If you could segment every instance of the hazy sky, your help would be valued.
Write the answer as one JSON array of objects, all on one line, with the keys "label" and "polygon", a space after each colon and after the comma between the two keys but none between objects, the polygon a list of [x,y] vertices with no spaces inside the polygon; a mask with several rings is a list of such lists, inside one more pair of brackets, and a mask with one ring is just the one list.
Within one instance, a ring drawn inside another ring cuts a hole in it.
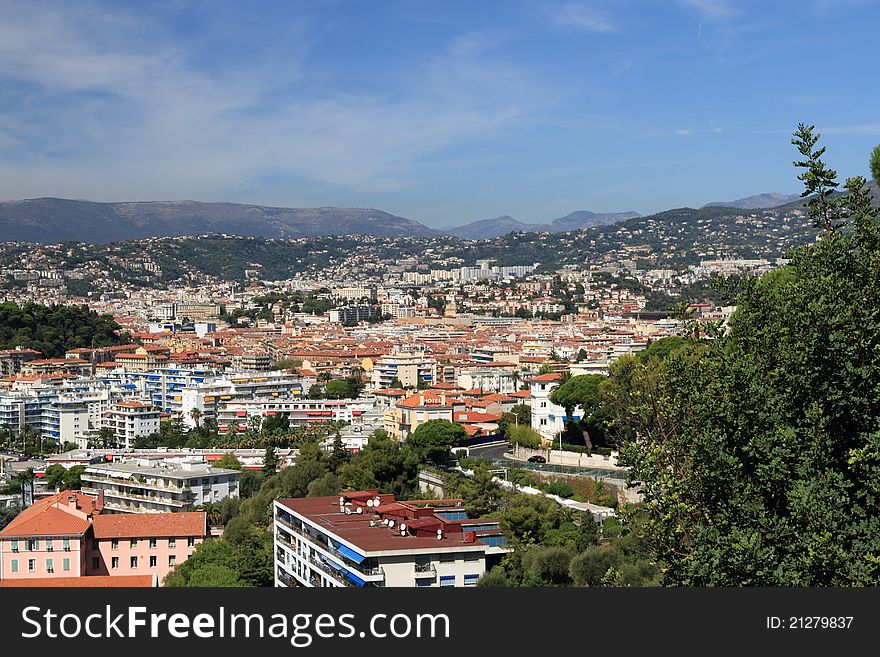
[{"label": "hazy sky", "polygon": [[880,140],[880,90],[877,54],[880,3],[872,0],[799,0],[791,2],[715,0],[501,1],[402,0],[282,2],[205,2],[177,0],[142,2],[0,2],[0,199],[56,196],[97,200],[219,200],[279,205],[376,207],[439,227],[508,213],[523,221],[546,221],[575,210],[648,212],[771,191],[799,192],[789,134],[799,121],[816,124],[825,137],[829,162],[843,176],[867,173],[867,154]]}]

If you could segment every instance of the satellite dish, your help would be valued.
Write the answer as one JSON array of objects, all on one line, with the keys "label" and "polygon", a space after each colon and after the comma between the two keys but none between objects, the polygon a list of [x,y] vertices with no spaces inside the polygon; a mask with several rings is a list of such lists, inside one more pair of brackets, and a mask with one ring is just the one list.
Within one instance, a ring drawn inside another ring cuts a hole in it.
[{"label": "satellite dish", "polygon": [[363,507],[357,507],[356,512],[358,514],[362,514],[363,512]]},{"label": "satellite dish", "polygon": [[350,515],[351,514],[351,510],[349,507],[345,507],[345,509],[344,510],[346,515]]},{"label": "satellite dish", "polygon": [[380,499],[381,498],[378,497],[374,498],[374,506],[377,506],[377,508],[380,504]]},{"label": "satellite dish", "polygon": [[368,499],[367,501],[367,505],[368,507],[372,507],[374,506],[373,501],[373,499]]},{"label": "satellite dish", "polygon": [[388,526],[393,528],[395,524],[394,520],[389,520],[388,522]]},{"label": "satellite dish", "polygon": [[342,496],[339,497],[339,502],[340,506],[343,506],[345,502],[345,498]]},{"label": "satellite dish", "polygon": [[399,527],[402,535],[406,533],[406,530],[407,526],[405,523],[401,523]]},{"label": "satellite dish", "polygon": [[443,534],[443,533],[442,529],[438,529],[437,532],[437,536],[438,540],[442,538]]}]

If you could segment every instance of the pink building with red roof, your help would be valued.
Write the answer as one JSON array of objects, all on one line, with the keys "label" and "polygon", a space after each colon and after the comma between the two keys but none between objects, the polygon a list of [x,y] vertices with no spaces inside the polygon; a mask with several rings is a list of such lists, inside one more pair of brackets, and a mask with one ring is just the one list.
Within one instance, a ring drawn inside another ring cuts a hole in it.
[{"label": "pink building with red roof", "polygon": [[209,534],[205,512],[138,514],[105,514],[103,494],[93,497],[77,491],[64,491],[38,501],[23,511],[0,532],[0,581],[5,586],[14,586],[16,581],[39,582],[49,587],[54,580],[83,580],[83,585],[100,586],[99,578],[141,578],[129,580],[144,585],[145,577],[158,584],[179,563],[183,562]]}]

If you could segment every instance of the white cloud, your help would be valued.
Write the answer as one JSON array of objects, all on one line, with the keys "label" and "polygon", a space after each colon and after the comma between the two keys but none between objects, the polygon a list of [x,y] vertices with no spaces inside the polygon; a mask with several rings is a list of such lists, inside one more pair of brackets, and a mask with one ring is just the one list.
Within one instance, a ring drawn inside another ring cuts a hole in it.
[{"label": "white cloud", "polygon": [[96,199],[193,198],[217,200],[258,188],[262,179],[278,180],[289,187],[288,198],[316,185],[350,191],[388,192],[416,184],[429,168],[425,162],[461,145],[498,139],[529,122],[543,96],[523,72],[502,62],[481,61],[475,56],[502,41],[504,34],[491,32],[465,34],[450,45],[449,53],[424,64],[412,86],[397,96],[296,93],[309,68],[306,45],[270,66],[243,64],[208,73],[187,63],[189,54],[163,33],[162,26],[124,13],[112,14],[90,6],[28,4],[10,4],[0,25],[0,78],[22,88],[15,108],[5,107],[0,126],[21,141],[18,151],[0,152],[0,199],[51,194]]},{"label": "white cloud", "polygon": [[691,129],[677,129],[673,130],[673,134],[679,136],[690,136],[695,134],[695,130]]},{"label": "white cloud", "polygon": [[561,5],[544,7],[546,14],[552,25],[560,29],[594,32],[613,32],[618,29],[610,16],[604,11],[584,2],[568,2]]}]

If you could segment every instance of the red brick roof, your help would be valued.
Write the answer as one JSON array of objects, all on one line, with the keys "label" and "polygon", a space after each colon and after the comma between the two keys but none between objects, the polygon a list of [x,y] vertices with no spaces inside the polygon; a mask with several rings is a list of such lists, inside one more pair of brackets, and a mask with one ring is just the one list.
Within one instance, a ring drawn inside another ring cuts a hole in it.
[{"label": "red brick roof", "polygon": [[[79,514],[91,516],[100,513],[102,506],[96,498],[77,492],[65,491],[39,500],[22,512],[0,532],[1,537],[57,535],[82,535],[88,528],[91,522]],[[77,513],[72,512],[68,505],[68,500],[75,495]]]},{"label": "red brick roof", "polygon": [[528,380],[531,381],[537,381],[552,382],[560,380],[562,377],[562,373],[558,372],[553,372],[545,374],[536,376]]},{"label": "red brick roof", "polygon": [[207,533],[206,512],[195,512],[135,514],[114,514],[97,516],[93,521],[94,535],[96,539],[119,538],[187,537],[204,537]]}]

